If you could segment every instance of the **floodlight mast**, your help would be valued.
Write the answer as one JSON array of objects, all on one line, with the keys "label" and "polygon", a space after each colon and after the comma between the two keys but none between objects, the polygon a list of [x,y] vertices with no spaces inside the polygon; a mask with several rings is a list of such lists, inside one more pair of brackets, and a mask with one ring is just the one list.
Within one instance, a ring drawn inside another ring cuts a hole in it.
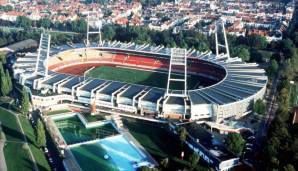
[{"label": "floodlight mast", "polygon": [[[189,97],[187,95],[187,51],[186,49],[176,48],[172,48],[171,51],[170,62],[168,76],[167,87],[165,97],[171,97],[169,96],[176,97],[181,97],[185,98]],[[173,75],[176,73],[173,73],[173,67],[176,67],[174,66],[183,67],[183,78],[173,78]],[[171,90],[172,84],[172,83],[176,83],[174,82],[183,82],[184,87],[182,92],[180,91]]]},{"label": "floodlight mast", "polygon": [[43,32],[41,35],[38,51],[37,49],[37,59],[35,67],[34,73],[39,75],[46,76],[48,75],[48,62],[50,50],[51,36],[50,34]]},{"label": "floodlight mast", "polygon": [[87,18],[87,31],[86,46],[89,46],[90,44],[90,35],[98,34],[99,38],[98,46],[102,44],[102,38],[101,34],[102,22],[97,11],[88,11]]},{"label": "floodlight mast", "polygon": [[[217,21],[216,20],[215,27],[215,38],[216,52],[216,56],[217,58],[220,54],[219,51],[219,47],[221,47],[225,49],[225,54],[229,61],[230,57],[230,53],[227,39],[225,28],[224,19],[222,18]],[[224,39],[224,45],[219,43],[218,38],[218,34],[221,30],[223,33]],[[221,26],[221,29],[220,28]]]}]

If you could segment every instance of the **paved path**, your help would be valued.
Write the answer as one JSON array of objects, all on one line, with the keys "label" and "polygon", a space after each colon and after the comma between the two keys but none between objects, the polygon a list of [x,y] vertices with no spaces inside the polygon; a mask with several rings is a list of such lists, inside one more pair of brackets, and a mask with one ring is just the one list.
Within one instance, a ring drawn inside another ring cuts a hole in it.
[{"label": "paved path", "polygon": [[[2,128],[0,123],[0,138],[1,136],[0,143],[0,170],[3,171],[7,171],[7,167],[4,154],[4,148],[6,140],[6,138],[3,132],[2,133]],[[2,136],[3,134],[3,138]]]},{"label": "paved path", "polygon": [[7,171],[7,167],[4,154],[4,149],[5,141],[1,140],[0,141],[0,170],[3,171]]}]

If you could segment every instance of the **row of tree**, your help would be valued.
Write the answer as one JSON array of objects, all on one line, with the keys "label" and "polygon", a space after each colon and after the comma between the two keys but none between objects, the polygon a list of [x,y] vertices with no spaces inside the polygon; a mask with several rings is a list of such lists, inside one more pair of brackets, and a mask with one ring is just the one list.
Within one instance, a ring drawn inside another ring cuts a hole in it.
[{"label": "row of tree", "polygon": [[[170,30],[159,31],[151,30],[146,27],[140,26],[128,26],[124,27],[116,25],[106,25],[102,28],[103,38],[107,40],[116,40],[124,42],[134,42],[138,44],[147,43],[154,45],[163,45],[167,47],[172,47],[193,48],[202,51],[211,50],[215,53],[215,40],[214,35],[208,36],[194,30],[182,30],[177,34]],[[237,37],[229,34],[228,38],[231,56],[238,56],[244,60],[242,61],[251,61],[264,62],[266,58],[270,58],[271,56],[265,53],[261,53],[260,50],[268,48],[268,43],[264,37],[256,35],[250,35],[246,37]],[[225,40],[221,39],[219,40],[222,42]],[[219,37],[221,38],[224,36],[220,35]]]},{"label": "row of tree", "polygon": [[43,18],[37,21],[30,20],[28,17],[24,16],[18,16],[15,23],[6,23],[7,25],[19,27],[23,28],[28,29],[31,27],[36,27],[40,28],[41,27],[47,29],[53,29],[63,31],[71,31],[81,33],[85,33],[87,29],[87,24],[85,20],[85,19],[82,18],[77,20],[72,21],[60,22],[59,21],[51,22],[53,21],[49,18]]},{"label": "row of tree", "polygon": [[[12,79],[10,75],[9,69],[5,66],[6,64],[6,55],[2,53],[1,55],[0,53],[0,95],[3,96],[7,96],[15,93],[10,93],[12,92],[14,87]],[[26,91],[25,87],[21,86],[17,88],[15,88],[15,90],[19,100],[17,104],[15,101],[15,109],[23,114],[28,114],[30,106],[30,101],[28,92]],[[41,122],[39,118],[37,124],[35,128],[36,136],[36,146],[40,147],[44,147],[46,144],[46,140],[44,127],[42,122]]]},{"label": "row of tree", "polygon": [[3,65],[0,61],[0,88],[1,92],[0,90],[2,96],[6,96],[12,91],[13,87],[11,78],[8,69],[4,70]]},{"label": "row of tree", "polygon": [[291,86],[290,81],[295,80],[293,81],[297,82],[298,71],[297,67],[298,63],[298,22],[298,10],[296,6],[293,18],[287,31],[285,34],[285,38],[282,42],[278,43],[275,47],[279,50],[279,56],[276,60],[278,61],[280,70],[281,70],[283,80],[279,87],[278,92],[277,98],[278,104],[278,108],[275,114],[275,117],[271,123],[268,131],[268,135],[265,147],[262,156],[263,166],[269,170],[276,170],[295,171],[298,167],[298,125],[292,123],[293,114],[292,114],[290,102],[291,98]]},{"label": "row of tree", "polygon": [[[178,34],[172,31],[174,30],[167,30],[161,31],[151,30],[147,27],[143,26],[128,26],[124,27],[119,25],[104,25],[102,29],[102,34],[104,39],[109,40],[116,40],[124,42],[134,42],[138,44],[147,43],[154,45],[163,45],[167,47],[171,47],[194,48],[201,51],[211,50],[215,53],[215,40],[214,35],[208,36],[201,33],[195,30],[181,30]],[[231,56],[238,56],[244,60],[242,61],[249,61],[264,62],[265,58],[270,58],[271,56],[259,50],[268,48],[268,43],[264,37],[256,35],[249,35],[245,37],[239,36],[228,35],[228,38]],[[81,41],[82,36],[85,36],[87,25],[86,21],[82,18],[78,20],[73,21],[61,22],[57,21],[53,22],[48,18],[43,18],[37,21],[33,21],[25,16],[21,16],[17,18],[16,23],[4,22],[3,24],[11,25],[28,29],[31,27],[36,27],[40,28],[53,29],[63,31],[71,31],[81,33],[80,38]],[[223,37],[224,36],[220,35],[220,41],[223,42]]]},{"label": "row of tree", "polygon": [[1,96],[7,96],[12,90],[13,89],[12,80],[8,69],[4,69],[4,67],[3,65],[7,64],[6,63],[6,55],[2,53],[0,55],[0,92]]}]

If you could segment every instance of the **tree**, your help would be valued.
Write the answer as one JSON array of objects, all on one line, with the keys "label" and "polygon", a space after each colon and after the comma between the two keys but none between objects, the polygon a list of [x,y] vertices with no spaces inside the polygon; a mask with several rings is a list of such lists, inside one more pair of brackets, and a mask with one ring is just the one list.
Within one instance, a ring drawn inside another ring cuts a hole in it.
[{"label": "tree", "polygon": [[160,169],[154,168],[150,168],[147,166],[142,166],[140,167],[136,170],[141,171],[157,171]]},{"label": "tree", "polygon": [[247,45],[250,47],[253,47],[257,49],[262,49],[266,48],[267,44],[266,38],[262,36],[256,35],[248,35],[246,41],[247,41]]},{"label": "tree", "polygon": [[240,134],[236,133],[229,133],[226,139],[226,144],[228,149],[236,155],[239,156],[242,152],[244,148],[245,142],[245,141]]},{"label": "tree", "polygon": [[293,165],[289,164],[288,163],[285,167],[284,165],[284,171],[295,171],[295,169]]},{"label": "tree", "polygon": [[169,158],[165,158],[161,160],[160,164],[162,167],[162,168],[166,169],[168,167],[169,163]]},{"label": "tree", "polygon": [[13,87],[12,82],[9,71],[7,69],[5,74],[7,83],[8,93],[10,93],[12,91]]},{"label": "tree", "polygon": [[18,16],[16,20],[16,25],[19,27],[28,28],[32,26],[32,22],[28,17],[24,16]]},{"label": "tree", "polygon": [[179,132],[179,136],[182,146],[184,142],[185,141],[187,136],[187,132],[185,128],[183,127],[182,127]]},{"label": "tree", "polygon": [[190,165],[191,163],[190,170],[194,170],[198,163],[200,159],[200,156],[195,152],[194,151],[190,157],[189,156]]},{"label": "tree", "polygon": [[39,20],[40,24],[41,27],[46,28],[50,28],[52,24],[51,20],[48,18],[43,18]]},{"label": "tree", "polygon": [[290,58],[294,56],[296,52],[295,46],[292,40],[290,39],[286,39],[282,41],[282,49],[281,49],[286,58]]},{"label": "tree", "polygon": [[2,63],[0,63],[0,85],[1,95],[4,96],[8,95],[10,91],[8,80],[4,71]]},{"label": "tree", "polygon": [[21,113],[25,114],[28,113],[30,104],[29,101],[29,97],[28,93],[24,87],[23,86],[21,93]]},{"label": "tree", "polygon": [[39,147],[45,147],[46,145],[46,139],[45,132],[43,124],[40,119],[38,119],[36,129],[36,145]]},{"label": "tree", "polygon": [[246,62],[250,60],[250,53],[248,49],[246,48],[240,48],[240,50],[238,54],[238,58],[239,56],[242,60],[242,61]]},{"label": "tree", "polygon": [[87,30],[87,22],[83,19],[78,19],[80,20],[76,21],[77,27],[76,26],[77,30],[74,30],[81,33],[85,33]]},{"label": "tree", "polygon": [[256,100],[253,106],[253,111],[258,114],[263,115],[264,115],[266,111],[266,107],[265,103],[262,99],[258,99],[257,102]]},{"label": "tree", "polygon": [[102,28],[103,38],[107,40],[113,40],[113,39],[116,34],[116,33],[114,29],[111,25],[107,25]]},{"label": "tree", "polygon": [[2,62],[2,64],[6,64],[6,55],[4,53],[0,53],[0,62]]},{"label": "tree", "polygon": [[269,77],[272,77],[277,73],[278,69],[278,64],[276,60],[274,59],[272,59],[271,62],[271,64],[268,68],[267,72]]}]

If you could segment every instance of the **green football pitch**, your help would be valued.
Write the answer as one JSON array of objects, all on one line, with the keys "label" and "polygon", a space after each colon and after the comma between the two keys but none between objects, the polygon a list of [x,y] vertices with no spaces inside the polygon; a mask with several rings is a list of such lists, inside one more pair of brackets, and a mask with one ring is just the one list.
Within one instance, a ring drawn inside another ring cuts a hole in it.
[{"label": "green football pitch", "polygon": [[[92,69],[88,72],[87,76],[91,76],[90,77],[103,79],[117,81],[143,85],[148,86],[162,88],[166,88],[167,84],[168,74],[169,73],[165,72],[149,71],[137,69],[134,69],[119,67],[103,66]],[[191,89],[198,88],[200,82],[198,81],[202,78],[201,77],[193,75],[189,75],[187,79],[188,85],[188,89]],[[176,83],[175,81],[175,84],[170,88],[175,89],[183,89],[183,85],[181,81],[181,83]],[[180,78],[183,76],[179,75],[176,75],[175,78]]]}]

